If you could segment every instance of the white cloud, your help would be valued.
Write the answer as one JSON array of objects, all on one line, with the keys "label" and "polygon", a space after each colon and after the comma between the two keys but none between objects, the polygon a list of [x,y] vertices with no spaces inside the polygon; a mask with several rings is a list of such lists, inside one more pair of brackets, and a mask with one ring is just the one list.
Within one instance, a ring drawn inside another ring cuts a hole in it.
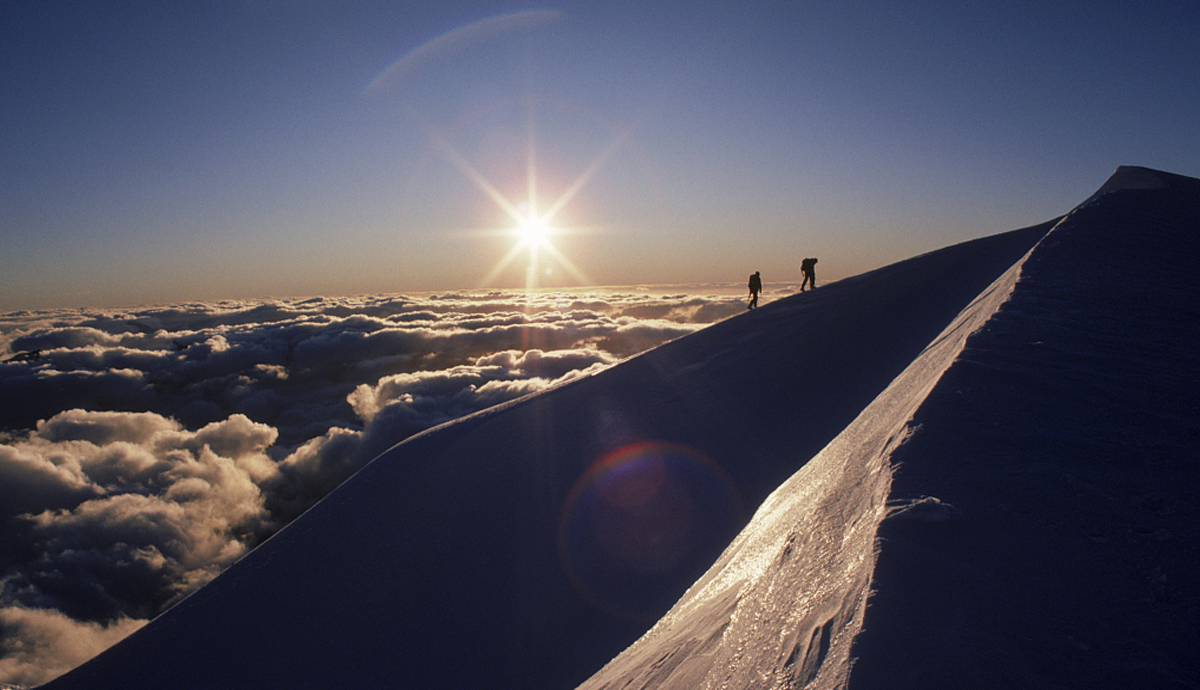
[{"label": "white cloud", "polygon": [[39,422],[37,426],[36,437],[49,442],[68,441],[86,441],[96,445],[104,445],[120,441],[135,444],[147,443],[165,432],[178,433],[181,428],[179,424],[153,413],[132,413],[73,409],[61,413],[48,420]]},{"label": "white cloud", "polygon": [[78,460],[68,455],[52,455],[46,456],[34,449],[17,445],[0,445],[0,519],[6,519],[27,512],[72,505],[97,495],[99,491],[84,474]]},{"label": "white cloud", "polygon": [[275,517],[282,522],[290,521],[349,477],[367,461],[360,452],[362,444],[362,432],[341,428],[332,428],[321,436],[310,439],[286,457],[278,466],[278,475],[264,484],[267,491],[267,506]]},{"label": "white cloud", "polygon": [[23,537],[24,549],[37,555],[9,566],[3,574],[2,601],[16,605],[56,608],[77,619],[106,623],[124,616],[148,617],[210,579],[276,527],[265,507],[258,481],[274,479],[277,469],[254,476],[266,466],[262,452],[275,432],[238,416],[192,433],[153,413],[120,413],[71,410],[47,421],[25,439],[6,445],[0,463],[7,475],[24,481],[17,491],[35,484],[43,494],[57,490],[56,501],[8,520],[9,533]]},{"label": "white cloud", "polygon": [[443,370],[400,374],[382,379],[375,385],[360,385],[347,398],[355,413],[365,422],[371,422],[386,406],[403,406],[411,410],[424,410],[429,418],[416,424],[424,428],[539,390],[566,378],[599,366],[607,366],[617,361],[616,357],[599,350],[562,350],[548,353],[536,349],[527,351],[508,350],[481,357],[472,365],[462,365]]}]

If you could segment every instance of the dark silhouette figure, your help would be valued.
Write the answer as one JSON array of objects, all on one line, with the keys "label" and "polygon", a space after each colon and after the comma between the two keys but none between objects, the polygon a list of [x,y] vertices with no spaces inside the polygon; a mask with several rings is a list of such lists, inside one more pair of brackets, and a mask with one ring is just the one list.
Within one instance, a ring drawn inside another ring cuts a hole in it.
[{"label": "dark silhouette figure", "polygon": [[750,294],[750,301],[747,308],[750,309],[756,308],[758,301],[758,296],[762,289],[760,274],[757,271],[749,277],[748,287]]},{"label": "dark silhouette figure", "polygon": [[801,269],[803,276],[803,280],[800,289],[801,292],[805,291],[805,286],[808,285],[815,289],[815,265],[819,260],[816,258],[804,258],[801,264]]}]

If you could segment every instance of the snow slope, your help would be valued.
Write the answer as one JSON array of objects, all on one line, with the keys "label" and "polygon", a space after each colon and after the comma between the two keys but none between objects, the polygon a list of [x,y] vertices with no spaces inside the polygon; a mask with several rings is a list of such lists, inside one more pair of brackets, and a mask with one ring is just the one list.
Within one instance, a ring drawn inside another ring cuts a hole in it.
[{"label": "snow slope", "polygon": [[[608,663],[587,685],[629,687],[832,687],[894,687],[896,658],[923,655],[914,683],[943,668],[950,678],[991,658],[973,644],[942,660],[942,641],[979,622],[915,580],[903,554],[921,553],[927,570],[966,556],[920,543],[902,525],[974,525],[974,505],[937,483],[946,473],[938,462],[922,471],[921,443],[954,449],[954,458],[984,456],[1027,436],[1023,426],[991,431],[992,411],[977,411],[964,422],[957,401],[945,402],[947,380],[979,358],[976,345],[1005,314],[1027,329],[1095,321],[1086,288],[1075,302],[1053,303],[1066,279],[1047,279],[1044,312],[1010,308],[1028,291],[1021,261],[1044,236],[1023,267],[1073,265],[1094,251],[1078,240],[1113,201],[1151,209],[1196,199],[1194,181],[1164,175],[1162,190],[1112,191],[1077,210],[1047,236],[1051,223],[957,245],[773,303],[684,337],[587,378],[432,429],[392,448],[299,519],[182,603],[87,664],[44,686],[50,688],[573,687]],[[1027,347],[995,365],[1021,374],[1008,390],[1004,375],[985,392],[1005,422],[1030,408],[1046,370],[1072,371],[1077,352],[1046,348],[1043,359],[1027,363]],[[1195,278],[1190,283],[1145,285],[1152,298],[1168,286],[1180,295],[1171,307],[1195,324]],[[875,568],[876,529],[891,496],[914,500],[927,493],[948,501],[918,501],[884,522]],[[932,621],[929,635],[895,634],[907,621]],[[965,516],[956,522],[905,521],[902,515]],[[965,425],[980,429],[980,449],[956,432]],[[1194,205],[1166,225],[1195,225]],[[988,532],[959,539],[994,538],[1004,530],[987,521]],[[1034,421],[1070,410],[1053,402]],[[1039,563],[1036,548],[1011,568]],[[1010,629],[980,629],[985,643]],[[1163,319],[1149,318],[1139,335],[1146,337]],[[1195,436],[1171,442],[1194,452]],[[1195,362],[1183,374],[1194,390]],[[915,414],[922,430],[908,439]],[[968,578],[960,599],[975,595]],[[746,511],[762,504],[748,527]],[[1136,427],[1127,442],[1145,441]],[[989,503],[988,519],[1004,514]]]},{"label": "snow slope", "polygon": [[1072,212],[1033,252],[1010,299],[954,363],[914,418],[921,431],[895,454],[894,497],[938,496],[961,511],[962,519],[940,523],[889,520],[884,522],[873,597],[857,647],[850,688],[1035,687],[1126,688],[1200,688],[1200,499],[1200,276],[1200,181],[1139,169],[1121,168],[1112,182],[1128,175],[1138,184],[1112,189]]},{"label": "snow slope", "polygon": [[[907,423],[943,373],[961,351],[967,337],[985,324],[1013,288],[1021,265],[1019,261],[985,290],[839,436],[774,492],[717,562],[649,633],[581,688],[635,687],[660,688],[840,687],[846,682],[851,644],[860,627],[873,571],[876,527],[885,514],[891,479],[890,456],[908,436]],[[927,512],[945,508],[926,500],[919,507]]]},{"label": "snow slope", "polygon": [[1143,169],[1120,168],[1101,192],[1061,221],[1034,250],[986,291],[841,435],[771,496],[718,562],[651,631],[581,687],[586,688],[1185,688],[1200,685],[1196,567],[1200,558],[1200,507],[1194,496],[1200,453],[1196,395],[1200,372],[1200,284],[1195,269],[1200,256],[1200,182]]}]

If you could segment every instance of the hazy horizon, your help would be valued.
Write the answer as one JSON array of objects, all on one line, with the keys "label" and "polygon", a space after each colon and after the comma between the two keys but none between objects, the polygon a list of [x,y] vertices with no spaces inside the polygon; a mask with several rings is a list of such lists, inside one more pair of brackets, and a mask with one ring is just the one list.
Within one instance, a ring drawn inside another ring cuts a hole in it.
[{"label": "hazy horizon", "polygon": [[[560,293],[569,295],[596,294],[608,295],[629,293],[660,296],[684,293],[698,297],[719,295],[724,296],[747,294],[746,277],[739,280],[704,282],[615,285],[565,286],[525,288],[521,287],[485,287],[352,293],[236,295],[203,298],[197,297],[151,303],[65,304],[59,306],[29,307],[0,311],[0,318],[22,318],[29,315],[88,310],[98,312],[130,312],[162,310],[192,305],[200,305],[232,309],[252,304],[279,302],[291,303],[315,300],[424,299],[443,297],[485,297],[501,296],[524,299],[535,305],[544,297]],[[778,297],[797,292],[802,278],[797,268],[795,279],[786,280],[764,280],[764,298]],[[823,286],[846,276],[826,278],[819,272],[818,279]]]}]

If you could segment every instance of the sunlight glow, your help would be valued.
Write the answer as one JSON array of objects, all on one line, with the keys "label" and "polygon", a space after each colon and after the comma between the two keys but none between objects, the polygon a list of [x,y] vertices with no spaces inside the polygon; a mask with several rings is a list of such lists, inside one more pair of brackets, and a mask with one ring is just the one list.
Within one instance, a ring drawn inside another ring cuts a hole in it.
[{"label": "sunlight glow", "polygon": [[518,232],[522,243],[528,246],[539,246],[547,243],[552,231],[545,219],[532,215],[518,219]]},{"label": "sunlight glow", "polygon": [[[431,133],[430,137],[433,143],[460,172],[512,219],[514,226],[497,232],[516,238],[516,243],[482,280],[481,287],[490,285],[522,255],[528,253],[525,281],[525,290],[538,289],[543,275],[550,276],[560,267],[580,284],[587,285],[593,282],[553,244],[553,237],[569,232],[554,224],[554,219],[583,188],[632,132],[634,124],[617,133],[610,144],[598,155],[549,207],[548,212],[539,212],[536,134],[535,119],[531,100],[528,115],[526,137],[526,199],[519,203],[508,198],[451,144],[447,137],[440,133]],[[543,264],[543,252],[548,260]]]},{"label": "sunlight glow", "polygon": [[[549,217],[532,214],[523,215],[518,211],[512,214],[517,223],[514,228],[504,233],[513,236],[518,240],[513,246],[481,282],[486,287],[523,254],[528,254],[525,283],[525,290],[533,290],[539,287],[543,271],[548,273],[551,269],[549,265],[544,266],[540,256],[544,252],[558,265],[565,269],[575,280],[584,285],[590,284],[590,280],[580,269],[555,247],[551,240],[555,236],[564,232],[549,224]],[[500,205],[507,210],[512,207],[506,203]]]},{"label": "sunlight glow", "polygon": [[[566,228],[555,222],[559,214],[587,185],[622,145],[627,143],[641,117],[636,118],[626,126],[615,131],[611,141],[585,166],[580,174],[565,187],[563,192],[546,205],[539,197],[538,151],[535,109],[539,101],[536,97],[526,101],[525,184],[524,199],[514,199],[507,196],[451,143],[448,132],[427,129],[432,146],[468,180],[512,220],[512,225],[487,231],[486,234],[507,236],[515,239],[515,243],[476,287],[491,287],[514,263],[524,256],[528,258],[524,281],[527,292],[539,288],[544,279],[562,283],[556,275],[563,271],[580,285],[590,285],[593,281],[555,246],[554,239],[561,235],[579,233],[580,228]],[[421,119],[410,109],[410,114],[417,123]]]}]

